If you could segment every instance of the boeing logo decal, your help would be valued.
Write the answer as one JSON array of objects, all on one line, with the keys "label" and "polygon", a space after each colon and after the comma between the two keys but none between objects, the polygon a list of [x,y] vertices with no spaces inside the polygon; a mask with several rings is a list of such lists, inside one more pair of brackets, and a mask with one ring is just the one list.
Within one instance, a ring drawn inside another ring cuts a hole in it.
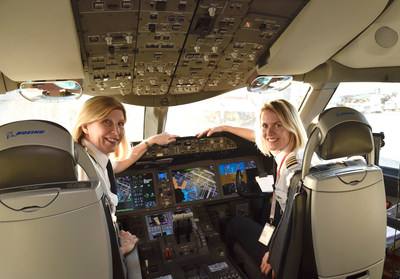
[{"label": "boeing logo decal", "polygon": [[336,116],[339,117],[343,116],[344,115],[353,115],[356,113],[352,112],[340,112],[342,113],[337,113]]},{"label": "boeing logo decal", "polygon": [[13,131],[7,132],[7,140],[11,138],[16,137],[22,135],[28,135],[37,134],[41,134],[45,133],[45,130],[30,130],[26,131],[19,131],[15,133]]}]

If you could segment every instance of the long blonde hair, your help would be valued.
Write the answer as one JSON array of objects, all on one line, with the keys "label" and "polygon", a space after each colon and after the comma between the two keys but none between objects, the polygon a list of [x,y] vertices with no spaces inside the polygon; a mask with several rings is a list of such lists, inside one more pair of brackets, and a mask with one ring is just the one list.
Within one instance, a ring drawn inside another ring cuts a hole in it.
[{"label": "long blonde hair", "polygon": [[297,151],[305,146],[307,139],[306,133],[304,127],[297,110],[291,103],[286,100],[282,99],[277,99],[265,104],[261,107],[258,119],[258,129],[256,129],[256,135],[255,139],[258,147],[263,154],[270,156],[271,154],[265,142],[265,140],[262,136],[262,122],[261,118],[264,111],[269,110],[276,113],[281,121],[283,126],[291,133],[288,152]]},{"label": "long blonde hair", "polygon": [[[78,115],[72,130],[72,136],[75,142],[82,145],[82,139],[84,138],[84,134],[82,129],[82,125],[86,124],[105,118],[111,111],[116,109],[122,111],[126,122],[126,111],[124,107],[121,102],[116,99],[112,97],[102,96],[97,96],[87,100],[82,107]],[[128,154],[130,147],[125,134],[113,155],[116,160],[120,160],[125,158]]]}]

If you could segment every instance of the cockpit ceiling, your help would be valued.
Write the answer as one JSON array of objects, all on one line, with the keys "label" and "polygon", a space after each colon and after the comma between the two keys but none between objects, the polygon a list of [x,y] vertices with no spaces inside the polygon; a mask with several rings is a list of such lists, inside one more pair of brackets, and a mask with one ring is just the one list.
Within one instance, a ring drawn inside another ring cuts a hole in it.
[{"label": "cockpit ceiling", "polygon": [[[77,24],[80,33],[81,47],[84,51],[86,73],[91,84],[86,84],[86,92],[90,94],[100,94],[107,90],[108,94],[122,95],[127,101],[135,99],[134,104],[147,99],[143,96],[165,96],[158,100],[164,105],[182,103],[185,97],[176,100],[176,96],[199,94],[199,99],[246,86],[246,82],[259,60],[268,55],[268,49],[308,1],[303,0],[291,1],[245,1],[196,1],[192,0],[144,1],[97,1],[87,0],[75,2],[74,13],[79,20]],[[194,101],[190,96],[187,100]]]},{"label": "cockpit ceiling", "polygon": [[0,45],[0,71],[13,81],[64,79],[84,79],[84,93],[91,95],[110,95],[117,96],[126,103],[149,106],[171,106],[197,101],[246,86],[256,70],[259,74],[280,75],[300,75],[310,71],[336,54],[352,40],[363,32],[384,10],[388,0],[341,0],[329,1],[307,0],[176,0],[22,0],[1,0],[0,5],[0,33],[4,39]]},{"label": "cockpit ceiling", "polygon": [[[193,0],[155,0],[151,1],[127,0],[73,0],[66,4],[65,0],[53,1],[45,0],[33,1],[21,0],[29,6],[30,11],[21,11],[28,16],[35,14],[29,21],[24,23],[27,33],[22,25],[12,34],[23,33],[24,42],[29,42],[29,31],[36,32],[35,43],[39,43],[38,35],[44,43],[40,54],[31,49],[29,67],[33,64],[39,65],[35,75],[23,74],[9,74],[6,68],[0,68],[3,73],[12,79],[20,81],[28,79],[71,78],[79,78],[84,74],[84,93],[92,95],[116,95],[128,103],[157,106],[178,104],[208,97],[246,86],[247,80],[256,67],[257,62],[265,60],[270,47],[307,3],[307,0],[238,0],[234,1],[218,0],[197,1]],[[76,26],[83,68],[80,72],[75,65],[62,72],[63,64],[75,62],[76,58],[74,51],[63,49],[65,44],[74,44],[75,38],[64,28],[57,32],[53,26],[62,22],[69,26],[67,5],[72,5],[72,23]],[[7,0],[3,5],[7,9],[9,14],[13,14],[17,7],[16,1]],[[44,55],[52,56],[52,61],[47,62],[53,66],[43,64]],[[11,33],[4,25],[1,30]],[[12,58],[8,57],[1,57],[0,61]],[[59,16],[56,11],[63,11],[63,15]],[[36,78],[41,71],[42,78]],[[58,55],[58,60],[52,55]],[[76,74],[71,74],[70,68]],[[34,25],[37,31],[32,30]]]}]

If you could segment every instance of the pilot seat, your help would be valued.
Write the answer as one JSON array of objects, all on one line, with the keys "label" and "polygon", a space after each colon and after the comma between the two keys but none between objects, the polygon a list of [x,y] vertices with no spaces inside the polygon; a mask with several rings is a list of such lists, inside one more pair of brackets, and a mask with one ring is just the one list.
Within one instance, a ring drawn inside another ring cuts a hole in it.
[{"label": "pilot seat", "polygon": [[[75,143],[66,129],[52,122],[37,120],[14,122],[0,126],[0,244],[1,248],[0,277],[12,279],[23,278],[39,279],[60,278],[94,278],[98,279],[127,278],[123,261],[117,241],[117,235],[113,227],[109,206],[102,189],[98,176],[91,159],[82,147]],[[88,175],[89,181],[78,181],[76,166],[81,166]]]},{"label": "pilot seat", "polygon": [[[288,200],[285,211],[270,241],[270,262],[275,271],[275,278],[306,278],[333,279],[382,278],[386,243],[386,214],[384,181],[381,169],[374,164],[374,146],[371,128],[364,116],[354,109],[343,107],[335,107],[327,110],[320,114],[318,123],[308,129],[308,140],[304,153],[302,170],[297,172],[292,179],[288,194]],[[235,243],[236,254],[241,253],[249,278],[260,278],[259,264],[246,260],[245,250]],[[310,167],[312,157],[315,152],[323,160],[323,164]]]}]

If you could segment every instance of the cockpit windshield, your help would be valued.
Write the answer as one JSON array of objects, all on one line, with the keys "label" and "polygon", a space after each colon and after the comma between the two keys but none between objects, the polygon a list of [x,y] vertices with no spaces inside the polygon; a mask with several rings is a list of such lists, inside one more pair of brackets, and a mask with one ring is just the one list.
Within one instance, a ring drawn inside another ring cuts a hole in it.
[{"label": "cockpit windshield", "polygon": [[169,108],[166,129],[168,132],[184,136],[191,136],[205,129],[223,124],[251,128],[256,124],[256,118],[260,108],[264,102],[280,98],[283,98],[288,100],[297,107],[299,107],[310,87],[307,83],[293,82],[289,87],[282,91],[265,94],[262,91],[258,92],[248,92],[246,88],[236,90],[208,99],[190,104],[171,107]]},{"label": "cockpit windshield", "polygon": [[[295,82],[283,91],[265,94],[262,92],[252,93],[243,88],[223,94],[219,96],[190,104],[169,107],[166,125],[166,131],[182,136],[192,136],[204,129],[222,124],[226,124],[252,128],[254,127],[257,113],[263,102],[279,98],[285,98],[298,106],[303,99],[309,88],[309,84],[297,83]],[[82,95],[82,97],[76,100],[60,103],[34,103],[29,101],[24,98],[15,90],[0,96],[2,107],[0,111],[0,125],[14,121],[32,119],[39,119],[52,121],[64,126],[67,130],[71,131],[73,125],[77,114],[85,101],[92,97],[87,95]],[[125,126],[125,130],[129,141],[140,141],[143,139],[144,107],[124,104],[127,112],[127,122]]]}]

